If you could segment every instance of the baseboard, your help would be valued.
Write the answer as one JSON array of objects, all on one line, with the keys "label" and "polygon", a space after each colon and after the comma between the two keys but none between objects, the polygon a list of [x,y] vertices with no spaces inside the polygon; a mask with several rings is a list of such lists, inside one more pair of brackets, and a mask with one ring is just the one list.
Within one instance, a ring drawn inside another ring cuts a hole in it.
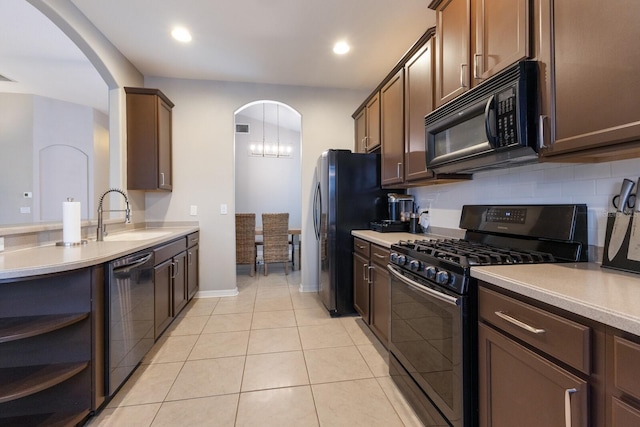
[{"label": "baseboard", "polygon": [[209,298],[228,297],[237,296],[239,293],[237,287],[233,289],[229,290],[222,290],[202,291],[198,291],[194,297],[197,298]]}]

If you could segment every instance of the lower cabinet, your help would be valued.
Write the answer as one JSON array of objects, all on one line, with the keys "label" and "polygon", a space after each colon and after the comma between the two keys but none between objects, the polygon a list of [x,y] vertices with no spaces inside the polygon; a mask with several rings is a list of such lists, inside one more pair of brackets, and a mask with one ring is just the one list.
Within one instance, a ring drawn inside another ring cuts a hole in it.
[{"label": "lower cabinet", "polygon": [[390,253],[389,249],[373,244],[361,239],[354,238],[354,250],[353,254],[354,268],[354,307],[364,321],[386,348],[388,344],[390,313],[390,299],[389,276],[386,268]]},{"label": "lower cabinet", "polygon": [[634,336],[616,331],[608,331],[606,340],[607,352],[607,396],[606,400],[607,412],[607,425],[614,427],[633,427],[640,426],[640,337]]},{"label": "lower cabinet", "polygon": [[155,265],[154,270],[154,330],[156,339],[162,334],[177,315],[185,306],[187,302],[187,239],[182,238],[161,246],[154,248]]},{"label": "lower cabinet", "polygon": [[612,425],[605,422],[605,377],[606,365],[609,361],[605,354],[606,326],[573,314],[501,290],[485,287],[483,283],[478,292],[479,398],[479,425],[483,427],[540,426],[599,426]]},{"label": "lower cabinet", "polygon": [[35,277],[0,281],[0,425],[75,425],[81,422],[102,403],[104,396],[103,388],[104,366],[98,353],[103,347],[93,341],[94,334],[104,327],[103,311],[94,309],[104,304],[104,276],[102,265],[68,272]]},{"label": "lower cabinet", "polygon": [[199,232],[195,232],[187,236],[187,244],[188,248],[187,253],[187,297],[190,301],[195,295],[199,288]]}]

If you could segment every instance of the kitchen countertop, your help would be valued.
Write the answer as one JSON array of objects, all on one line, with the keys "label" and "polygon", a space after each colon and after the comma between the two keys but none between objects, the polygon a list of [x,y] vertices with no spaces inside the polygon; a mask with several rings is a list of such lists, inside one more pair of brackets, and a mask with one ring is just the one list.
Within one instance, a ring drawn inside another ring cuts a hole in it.
[{"label": "kitchen countertop", "polygon": [[[471,267],[471,276],[497,286],[582,316],[612,327],[640,336],[640,275],[602,268],[599,263],[534,264]],[[410,240],[436,238],[443,238],[441,234],[382,233],[368,230],[353,230],[352,235],[387,248],[401,240]]]},{"label": "kitchen countertop", "polygon": [[[54,244],[4,252],[0,252],[0,280],[18,278],[53,273],[87,267],[107,262],[129,254],[167,242],[200,230],[198,226],[178,226],[176,227],[146,228],[145,231],[150,233],[150,238],[140,238],[141,228],[111,235],[106,237],[106,241],[100,242],[90,239],[86,245],[68,247],[58,246]],[[126,233],[136,233],[136,240],[126,240]],[[155,231],[168,232],[160,236],[155,235]],[[110,238],[119,240],[109,241]]]}]

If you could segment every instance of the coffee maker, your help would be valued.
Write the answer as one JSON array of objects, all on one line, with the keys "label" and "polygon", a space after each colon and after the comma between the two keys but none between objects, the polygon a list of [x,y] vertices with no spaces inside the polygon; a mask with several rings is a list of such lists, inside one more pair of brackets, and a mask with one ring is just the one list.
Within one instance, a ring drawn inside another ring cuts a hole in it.
[{"label": "coffee maker", "polygon": [[410,217],[414,210],[414,197],[411,195],[395,193],[388,193],[388,219],[379,221],[372,222],[370,228],[375,231],[382,232],[409,232]]}]

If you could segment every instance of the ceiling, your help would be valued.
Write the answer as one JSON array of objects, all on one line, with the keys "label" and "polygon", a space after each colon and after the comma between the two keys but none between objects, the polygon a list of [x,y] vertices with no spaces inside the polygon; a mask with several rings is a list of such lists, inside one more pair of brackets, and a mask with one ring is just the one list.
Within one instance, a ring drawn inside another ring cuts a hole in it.
[{"label": "ceiling", "polygon": [[[426,7],[430,0],[236,0],[232,1],[212,0],[111,0],[107,1],[71,0],[95,25],[134,65],[145,76],[261,83],[372,91],[409,48],[427,29],[435,24],[435,13]],[[95,76],[81,77],[83,72],[89,74],[86,58],[78,58],[78,51],[70,41],[60,42],[59,31],[25,0],[1,0],[0,5],[0,74],[27,86],[57,85],[79,99],[96,85]],[[186,45],[171,39],[170,30],[177,25],[188,27],[194,39]],[[332,52],[332,45],[339,40],[347,40],[352,51],[339,57]],[[51,76],[54,83],[34,83]],[[0,92],[10,83],[0,82]],[[100,91],[107,91],[103,81]],[[21,61],[25,63],[21,66],[13,65]]]}]

